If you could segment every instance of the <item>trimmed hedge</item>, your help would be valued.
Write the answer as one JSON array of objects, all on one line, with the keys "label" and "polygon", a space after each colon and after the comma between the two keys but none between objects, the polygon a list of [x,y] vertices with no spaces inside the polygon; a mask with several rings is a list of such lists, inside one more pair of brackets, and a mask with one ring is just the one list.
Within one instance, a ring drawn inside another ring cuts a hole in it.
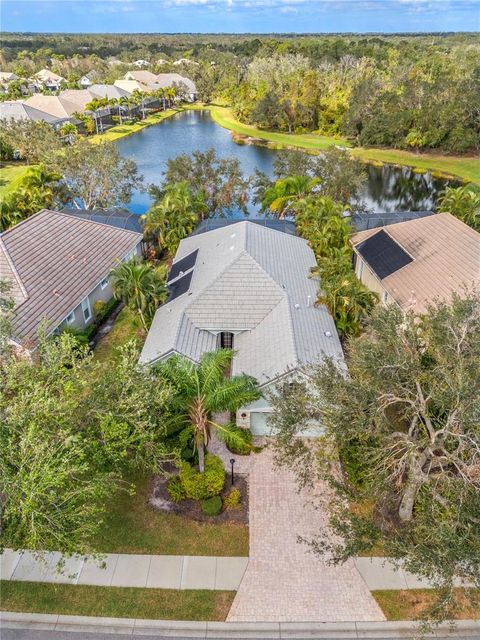
[{"label": "trimmed hedge", "polygon": [[202,510],[205,515],[211,516],[215,516],[220,514],[222,510],[222,501],[221,497],[217,495],[210,498],[205,499],[201,501]]}]

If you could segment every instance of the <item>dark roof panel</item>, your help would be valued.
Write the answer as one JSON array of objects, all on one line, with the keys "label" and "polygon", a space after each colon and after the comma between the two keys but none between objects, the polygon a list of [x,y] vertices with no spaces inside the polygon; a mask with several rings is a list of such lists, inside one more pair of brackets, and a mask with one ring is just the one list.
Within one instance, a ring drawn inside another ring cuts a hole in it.
[{"label": "dark roof panel", "polygon": [[383,230],[381,230],[357,246],[357,250],[377,276],[382,279],[397,271],[414,260],[413,258]]},{"label": "dark roof panel", "polygon": [[171,284],[168,287],[170,291],[169,302],[182,295],[189,290],[193,274],[193,270],[188,273]]},{"label": "dark roof panel", "polygon": [[140,215],[130,213],[128,210],[120,209],[87,210],[74,208],[64,208],[62,212],[82,219],[89,220],[114,227],[138,233],[143,233],[143,224]]},{"label": "dark roof panel", "polygon": [[195,265],[198,252],[198,249],[197,249],[191,253],[178,261],[173,263],[168,276],[168,282],[172,281],[190,269]]}]

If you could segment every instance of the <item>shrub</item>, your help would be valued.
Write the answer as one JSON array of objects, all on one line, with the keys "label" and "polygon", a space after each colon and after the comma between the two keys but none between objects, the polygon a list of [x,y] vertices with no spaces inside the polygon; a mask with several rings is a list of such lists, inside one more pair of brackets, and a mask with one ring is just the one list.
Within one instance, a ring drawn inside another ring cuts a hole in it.
[{"label": "shrub", "polygon": [[105,301],[103,300],[97,300],[93,305],[94,318],[97,320],[101,319],[105,313],[106,306],[107,306]]},{"label": "shrub", "polygon": [[222,491],[225,480],[225,471],[223,463],[219,457],[207,453],[205,460],[205,471],[201,473],[195,469],[186,461],[182,461],[179,477],[182,486],[186,496],[195,500],[200,500],[217,495]]},{"label": "shrub", "polygon": [[228,495],[224,498],[223,503],[225,509],[235,509],[239,507],[241,500],[241,493],[237,488],[233,487]]},{"label": "shrub", "polygon": [[229,442],[227,446],[230,451],[235,454],[240,455],[248,455],[251,453],[253,446],[253,437],[252,433],[249,429],[237,428],[235,432],[242,440],[242,442]]},{"label": "shrub", "polygon": [[217,495],[203,500],[202,499],[201,504],[202,510],[205,515],[211,516],[215,516],[220,514],[222,510],[222,501],[220,496]]},{"label": "shrub", "polygon": [[179,477],[172,477],[168,483],[167,487],[167,491],[172,502],[176,503],[181,501],[185,499],[186,495],[184,489],[182,485]]}]

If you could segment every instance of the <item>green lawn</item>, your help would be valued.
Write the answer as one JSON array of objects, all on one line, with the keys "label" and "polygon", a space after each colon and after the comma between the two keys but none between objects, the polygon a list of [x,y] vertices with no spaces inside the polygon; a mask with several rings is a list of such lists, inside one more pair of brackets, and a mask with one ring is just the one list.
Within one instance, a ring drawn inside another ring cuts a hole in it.
[{"label": "green lawn", "polygon": [[96,143],[103,141],[114,141],[140,131],[149,126],[157,124],[167,118],[184,110],[181,108],[175,108],[151,114],[141,121],[136,122],[133,124],[127,124],[117,125],[109,129],[105,133],[92,136],[93,137],[88,138],[91,142]]},{"label": "green lawn", "polygon": [[109,587],[85,586],[28,582],[1,581],[2,610],[11,611],[91,616],[154,619],[210,621],[225,621],[236,592],[205,590],[177,590]]},{"label": "green lawn", "polygon": [[137,491],[133,497],[122,492],[109,507],[109,512],[100,535],[91,544],[98,552],[183,555],[247,556],[249,547],[248,540],[248,527],[235,523],[229,524],[201,523],[176,515],[153,510],[148,504],[148,497],[151,477],[135,479]]},{"label": "green lawn", "polygon": [[11,190],[13,190],[18,182],[33,165],[28,165],[17,163],[19,164],[7,164],[0,167],[0,197],[5,195]]},{"label": "green lawn", "polygon": [[[421,171],[429,170],[443,177],[454,177],[469,182],[480,183],[480,161],[478,157],[468,156],[453,156],[431,153],[417,153],[393,149],[369,148],[358,147],[351,150],[354,155],[365,162],[374,162],[389,163],[410,166]],[[293,134],[264,131],[253,126],[244,124],[236,120],[229,108],[217,105],[186,105],[185,109],[206,109],[210,111],[213,120],[223,127],[230,130],[243,135],[260,138],[268,141],[279,147],[289,147],[303,149],[311,151],[321,151],[332,145],[351,146],[349,141],[344,138],[337,138],[312,134]]]},{"label": "green lawn", "polygon": [[142,328],[140,317],[127,307],[123,307],[116,319],[111,331],[99,341],[95,349],[95,359],[101,362],[109,362],[113,358],[118,347],[124,344],[133,338],[139,340],[143,339]]},{"label": "green lawn", "polygon": [[[411,589],[407,590],[386,590],[372,591],[372,594],[376,600],[389,621],[408,620],[416,620],[420,618],[425,609],[433,603],[435,598],[435,592],[431,589]],[[455,589],[456,606],[454,611],[450,614],[452,619],[478,619],[480,616],[480,589]],[[467,599],[466,592],[469,592],[470,598]]]}]

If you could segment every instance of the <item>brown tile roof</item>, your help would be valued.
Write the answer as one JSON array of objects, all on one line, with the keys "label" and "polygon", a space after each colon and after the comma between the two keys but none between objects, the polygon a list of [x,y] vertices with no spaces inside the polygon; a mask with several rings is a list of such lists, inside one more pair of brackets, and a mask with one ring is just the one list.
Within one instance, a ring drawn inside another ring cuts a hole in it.
[{"label": "brown tile roof", "polygon": [[46,320],[51,329],[55,328],[81,301],[92,290],[107,276],[118,260],[123,258],[143,240],[141,234],[52,211],[43,210],[0,235],[0,257],[1,277],[13,280],[15,299],[17,303],[13,325],[15,338],[28,346],[36,341],[39,325]]},{"label": "brown tile roof", "polygon": [[449,213],[442,213],[431,216],[359,232],[352,236],[351,241],[353,247],[376,234],[382,229],[409,254],[414,260],[381,280],[382,285],[396,302],[404,309],[410,308],[422,313],[435,298],[448,300],[454,291],[461,293],[462,288],[480,284],[480,234]]}]

